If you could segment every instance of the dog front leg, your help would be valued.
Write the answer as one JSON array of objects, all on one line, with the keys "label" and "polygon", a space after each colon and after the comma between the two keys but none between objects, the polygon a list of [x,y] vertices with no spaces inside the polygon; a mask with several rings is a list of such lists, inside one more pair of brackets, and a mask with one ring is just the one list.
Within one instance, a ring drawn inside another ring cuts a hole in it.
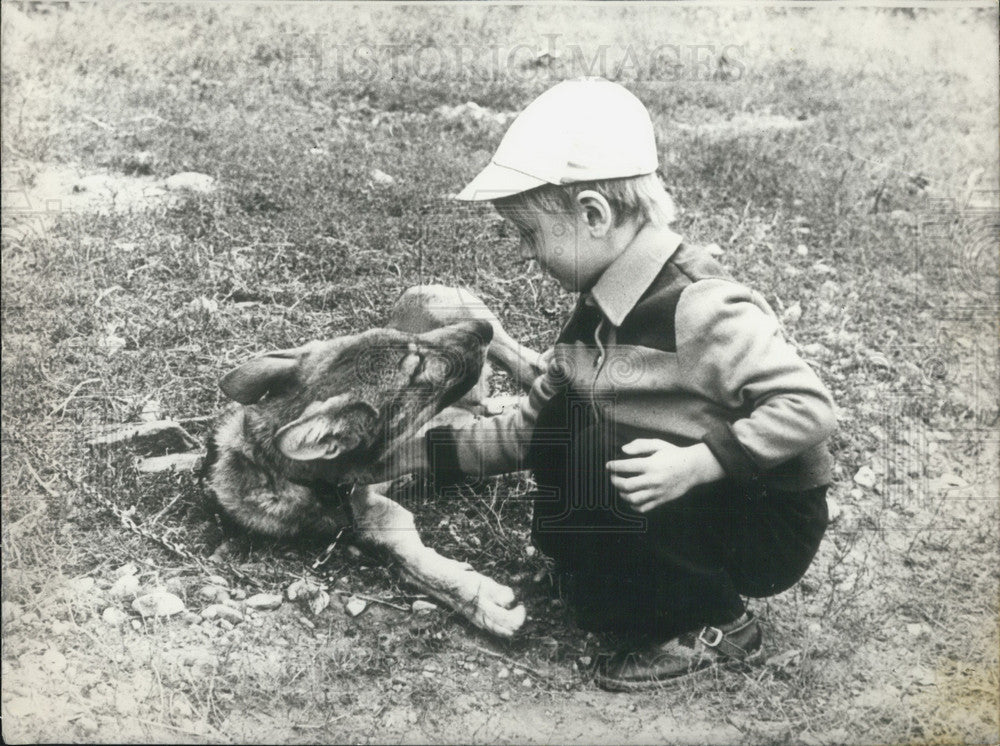
[{"label": "dog front leg", "polygon": [[477,572],[468,564],[444,557],[422,543],[410,512],[381,493],[389,485],[374,485],[355,489],[351,501],[359,537],[385,550],[396,560],[405,579],[464,616],[477,626],[499,636],[510,637],[522,626],[526,616],[524,605],[516,604],[513,590]]}]

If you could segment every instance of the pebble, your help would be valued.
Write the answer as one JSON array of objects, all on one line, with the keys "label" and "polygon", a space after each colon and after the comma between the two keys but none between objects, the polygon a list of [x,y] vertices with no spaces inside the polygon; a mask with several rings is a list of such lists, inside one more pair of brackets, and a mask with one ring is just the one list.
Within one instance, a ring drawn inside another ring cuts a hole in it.
[{"label": "pebble", "polygon": [[122,610],[116,607],[107,607],[102,614],[102,620],[110,626],[119,626],[129,619],[128,615]]},{"label": "pebble", "polygon": [[367,603],[363,600],[352,596],[345,602],[344,607],[347,612],[350,616],[355,617],[364,612],[367,607]]},{"label": "pebble", "polygon": [[67,668],[67,660],[63,654],[53,648],[49,648],[42,656],[40,662],[41,667],[51,673],[59,673],[63,671]]},{"label": "pebble", "polygon": [[501,668],[497,675],[498,679],[504,680],[510,676],[510,671],[506,668]]},{"label": "pebble", "polygon": [[264,610],[274,610],[281,606],[284,598],[280,594],[258,593],[246,599],[246,605],[252,608]]},{"label": "pebble", "polygon": [[221,603],[229,599],[229,593],[226,588],[216,585],[207,585],[198,590],[198,596],[207,601],[214,603]]},{"label": "pebble", "polygon": [[228,580],[222,576],[216,575],[211,575],[206,578],[206,582],[211,585],[225,587],[223,588],[228,588],[229,584]]},{"label": "pebble", "polygon": [[247,595],[245,590],[240,588],[236,588],[231,591],[231,597],[236,600],[240,601],[246,599]]},{"label": "pebble", "polygon": [[500,699],[504,701],[508,701],[510,698],[510,693],[506,691],[502,691],[499,695]]},{"label": "pebble", "polygon": [[119,578],[128,575],[136,575],[139,570],[135,562],[129,562],[117,569],[112,573],[114,577]]},{"label": "pebble", "polygon": [[180,613],[186,609],[182,600],[177,596],[168,592],[163,591],[146,594],[135,599],[131,607],[143,617],[165,617]]},{"label": "pebble", "polygon": [[207,619],[220,619],[225,620],[233,624],[237,624],[244,621],[244,616],[239,610],[227,605],[221,604],[212,604],[204,609],[201,613],[202,618]]},{"label": "pebble", "polygon": [[142,626],[141,622],[135,619],[131,619],[131,625],[134,630],[137,631],[141,630]]},{"label": "pebble", "polygon": [[21,616],[21,609],[19,605],[10,601],[3,601],[0,605],[0,611],[2,611],[2,623],[6,625],[12,622]]},{"label": "pebble", "polygon": [[83,731],[83,733],[88,735],[96,733],[98,729],[98,723],[91,717],[83,716],[76,721],[77,726]]},{"label": "pebble", "polygon": [[371,178],[375,183],[388,186],[389,185],[395,184],[396,180],[394,177],[378,169],[372,169],[370,173]]},{"label": "pebble", "polygon": [[196,172],[181,172],[168,177],[164,182],[164,186],[169,190],[184,190],[201,193],[208,193],[213,191],[215,187],[215,179],[209,175]]},{"label": "pebble", "polygon": [[72,579],[69,583],[70,588],[75,592],[82,595],[87,594],[94,590],[96,582],[94,578],[87,576]]},{"label": "pebble", "polygon": [[113,598],[122,598],[133,597],[137,595],[140,589],[140,581],[136,574],[126,574],[119,577],[111,586],[109,593]]},{"label": "pebble", "polygon": [[220,618],[218,623],[223,630],[230,631],[235,628],[235,624],[228,620],[224,618]]},{"label": "pebble", "polygon": [[876,483],[876,476],[873,470],[868,466],[862,466],[853,477],[853,481],[860,486],[864,488],[870,489],[874,487]]},{"label": "pebble", "polygon": [[434,611],[438,608],[436,604],[422,599],[417,599],[411,603],[411,610],[415,613]]},{"label": "pebble", "polygon": [[799,244],[796,248],[796,253],[800,256],[804,257],[808,256],[809,252],[808,247],[804,244]]},{"label": "pebble", "polygon": [[309,579],[301,579],[292,583],[286,590],[287,597],[290,601],[294,601],[298,599],[311,599],[318,595],[323,589],[321,585]]}]

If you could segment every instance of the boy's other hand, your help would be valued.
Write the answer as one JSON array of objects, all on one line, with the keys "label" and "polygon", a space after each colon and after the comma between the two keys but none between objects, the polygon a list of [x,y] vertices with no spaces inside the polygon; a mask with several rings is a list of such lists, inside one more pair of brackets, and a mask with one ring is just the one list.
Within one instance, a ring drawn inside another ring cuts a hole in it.
[{"label": "boy's other hand", "polygon": [[658,439],[637,439],[623,446],[622,452],[634,458],[614,460],[606,464],[612,483],[622,498],[638,512],[646,512],[682,496],[695,486],[722,478],[725,474],[721,465],[704,443],[688,447],[680,447]]}]

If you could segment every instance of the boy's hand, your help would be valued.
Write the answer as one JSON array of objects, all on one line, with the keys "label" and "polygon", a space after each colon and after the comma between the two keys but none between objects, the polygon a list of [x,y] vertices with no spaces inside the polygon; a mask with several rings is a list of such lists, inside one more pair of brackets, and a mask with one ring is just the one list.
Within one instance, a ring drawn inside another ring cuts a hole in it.
[{"label": "boy's hand", "polygon": [[625,454],[636,457],[608,462],[606,466],[610,473],[612,483],[625,501],[641,514],[683,495],[695,486],[722,478],[725,474],[720,464],[704,443],[688,447],[679,447],[659,439],[637,439],[623,446],[622,450]]}]

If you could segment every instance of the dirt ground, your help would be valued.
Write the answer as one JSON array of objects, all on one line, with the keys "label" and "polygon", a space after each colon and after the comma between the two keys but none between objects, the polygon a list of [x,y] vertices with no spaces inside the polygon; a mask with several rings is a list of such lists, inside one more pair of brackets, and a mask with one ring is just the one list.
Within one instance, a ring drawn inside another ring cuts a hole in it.
[{"label": "dirt ground", "polygon": [[[996,51],[997,19],[979,12],[786,12],[779,9],[471,8],[458,12],[343,6],[312,19],[295,7],[220,14],[208,7],[72,8],[23,14],[4,4],[5,59],[3,128],[2,725],[5,742],[616,743],[731,744],[996,743],[1000,718],[1000,437],[998,431],[997,94],[979,73]],[[792,341],[829,385],[839,406],[830,529],[804,581],[779,597],[749,602],[766,630],[764,662],[635,696],[605,693],[591,683],[590,667],[607,642],[579,630],[528,538],[528,477],[518,474],[442,495],[414,482],[396,486],[427,544],[513,586],[528,607],[529,623],[511,642],[491,638],[402,585],[395,571],[343,543],[314,571],[327,543],[255,543],[225,534],[193,470],[144,471],[142,459],[177,451],[198,455],[222,405],[217,378],[252,353],[377,325],[403,287],[430,280],[470,286],[486,298],[515,336],[543,350],[572,301],[534,267],[511,266],[511,238],[493,216],[441,203],[486,160],[513,113],[553,77],[571,77],[577,43],[586,62],[627,54],[633,41],[639,71],[621,75],[650,101],[670,188],[682,206],[680,230],[708,243],[776,308]],[[493,78],[421,73],[419,50],[548,43],[561,32],[562,56],[534,55]],[[177,446],[95,448],[86,444],[99,432],[152,418],[173,417],[194,440]],[[710,45],[714,67],[704,80],[658,58],[643,68],[661,38]],[[340,52],[367,44],[402,51],[390,75],[342,74]]]}]

